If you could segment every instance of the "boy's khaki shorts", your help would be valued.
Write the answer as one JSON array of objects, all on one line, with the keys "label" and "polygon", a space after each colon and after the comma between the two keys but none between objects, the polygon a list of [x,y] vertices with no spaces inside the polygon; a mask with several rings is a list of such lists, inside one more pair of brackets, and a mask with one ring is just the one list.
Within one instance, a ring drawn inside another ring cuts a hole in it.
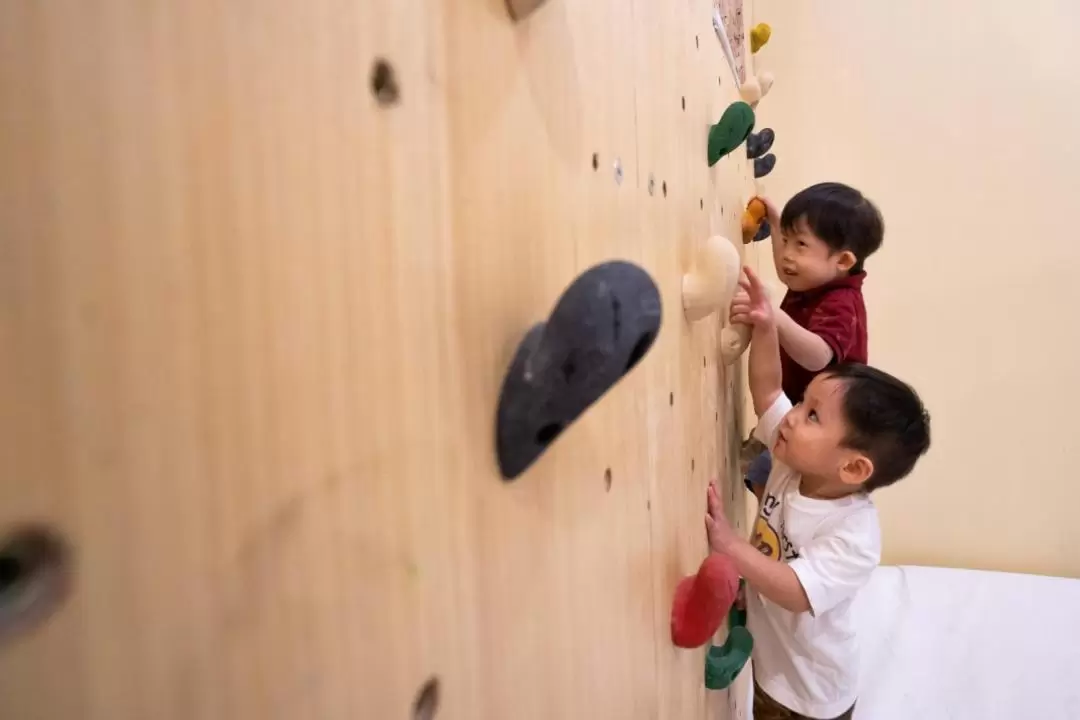
[{"label": "boy's khaki shorts", "polygon": [[[753,713],[753,720],[814,720],[803,715],[794,712],[782,706],[766,694],[755,682],[754,686]],[[849,720],[853,717],[854,705],[844,713],[833,720]]]}]

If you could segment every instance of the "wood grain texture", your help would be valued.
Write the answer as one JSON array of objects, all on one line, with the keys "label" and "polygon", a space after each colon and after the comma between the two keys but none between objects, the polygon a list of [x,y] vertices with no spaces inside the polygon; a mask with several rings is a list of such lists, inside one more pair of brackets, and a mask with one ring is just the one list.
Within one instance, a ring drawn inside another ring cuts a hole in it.
[{"label": "wood grain texture", "polygon": [[[0,531],[29,518],[64,531],[76,550],[76,585],[69,604],[38,632],[0,650],[0,717],[123,720],[407,717],[417,691],[432,676],[440,682],[438,718],[724,718],[729,698],[703,690],[703,653],[673,649],[667,625],[674,586],[704,555],[704,493],[709,477],[721,477],[733,519],[744,517],[742,485],[734,479],[736,379],[717,359],[718,319],[686,324],[678,291],[697,244],[716,232],[738,239],[738,217],[754,187],[748,164],[738,153],[708,169],[705,132],[737,95],[711,26],[711,0],[666,5],[638,0],[550,0],[524,24],[510,21],[503,0],[454,3],[433,0],[189,3],[14,0],[0,4],[0,386]],[[502,373],[526,328],[546,315],[565,285],[595,262],[618,257],[649,270],[664,294],[664,329],[645,360],[575,424],[513,485],[499,481],[492,426]],[[373,68],[380,57],[392,73],[397,99],[372,93]]]}]

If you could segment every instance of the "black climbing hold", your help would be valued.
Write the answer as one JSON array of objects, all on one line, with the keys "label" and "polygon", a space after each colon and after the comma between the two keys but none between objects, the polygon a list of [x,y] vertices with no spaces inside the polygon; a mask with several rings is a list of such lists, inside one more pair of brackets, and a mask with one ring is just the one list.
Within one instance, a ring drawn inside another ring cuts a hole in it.
[{"label": "black climbing hold", "polygon": [[765,128],[757,133],[751,133],[748,137],[746,143],[747,159],[755,159],[762,156],[770,150],[775,140],[775,132],[770,128]]},{"label": "black climbing hold", "polygon": [[709,129],[707,149],[709,167],[715,165],[720,159],[734,150],[744,142],[753,129],[755,122],[754,112],[747,103],[739,101],[732,104],[727,108],[719,121]]},{"label": "black climbing hold", "polygon": [[755,242],[763,241],[771,235],[771,226],[767,220],[763,220],[757,232],[753,238],[754,243]]},{"label": "black climbing hold", "polygon": [[759,178],[764,177],[772,171],[776,163],[776,156],[770,153],[754,160],[754,177]]},{"label": "black climbing hold", "polygon": [[576,279],[562,294],[548,320],[532,327],[521,342],[503,381],[496,418],[496,446],[499,468],[504,479],[513,480],[523,473],[544,451],[569,426],[640,361],[652,345],[659,332],[662,318],[660,293],[648,273],[630,262],[612,261],[592,267]]}]

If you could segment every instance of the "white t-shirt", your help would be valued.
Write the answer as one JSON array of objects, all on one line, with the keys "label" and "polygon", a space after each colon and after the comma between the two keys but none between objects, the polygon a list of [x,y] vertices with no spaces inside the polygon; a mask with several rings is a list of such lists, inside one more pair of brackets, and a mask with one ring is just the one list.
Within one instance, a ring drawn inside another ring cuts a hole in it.
[{"label": "white t-shirt", "polygon": [[[809,600],[812,612],[793,614],[747,587],[748,627],[754,639],[753,666],[755,680],[770,697],[795,712],[814,718],[835,718],[851,708],[857,697],[858,648],[851,606],[856,592],[868,582],[880,560],[881,546],[878,514],[868,495],[860,493],[836,500],[811,499],[799,493],[801,475],[774,458],[751,541],[762,553],[787,563],[796,573]],[[755,435],[770,448],[774,446],[780,422],[793,406],[783,393],[760,420]]]}]

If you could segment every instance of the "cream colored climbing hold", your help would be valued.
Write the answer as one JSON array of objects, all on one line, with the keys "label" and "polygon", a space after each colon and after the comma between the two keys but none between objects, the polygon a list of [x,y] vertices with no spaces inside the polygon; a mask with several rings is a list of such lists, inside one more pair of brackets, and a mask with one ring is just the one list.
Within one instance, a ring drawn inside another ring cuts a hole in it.
[{"label": "cream colored climbing hold", "polygon": [[727,311],[738,285],[739,275],[741,268],[741,259],[735,246],[723,236],[716,235],[709,238],[697,253],[695,270],[683,276],[682,291],[684,314],[691,323],[701,320],[718,311]]},{"label": "cream colored climbing hold", "polygon": [[756,76],[761,88],[761,96],[764,97],[770,91],[775,79],[773,73],[768,71],[763,71]]},{"label": "cream colored climbing hold", "polygon": [[755,108],[762,98],[767,95],[774,83],[774,75],[770,72],[762,72],[757,77],[748,79],[739,89],[741,98],[751,106],[751,108]]},{"label": "cream colored climbing hold", "polygon": [[751,330],[749,326],[741,324],[733,324],[722,328],[719,342],[721,359],[724,365],[730,365],[742,355],[748,347],[750,340]]},{"label": "cream colored climbing hold", "polygon": [[750,338],[750,328],[744,325],[729,325],[727,316],[731,302],[737,289],[742,265],[738,251],[734,245],[723,236],[711,236],[697,253],[696,270],[683,276],[683,301],[684,313],[688,321],[695,322],[708,317],[718,310],[722,315],[721,320],[727,325],[722,329],[719,340],[721,361],[726,365],[733,363],[747,348]]}]

